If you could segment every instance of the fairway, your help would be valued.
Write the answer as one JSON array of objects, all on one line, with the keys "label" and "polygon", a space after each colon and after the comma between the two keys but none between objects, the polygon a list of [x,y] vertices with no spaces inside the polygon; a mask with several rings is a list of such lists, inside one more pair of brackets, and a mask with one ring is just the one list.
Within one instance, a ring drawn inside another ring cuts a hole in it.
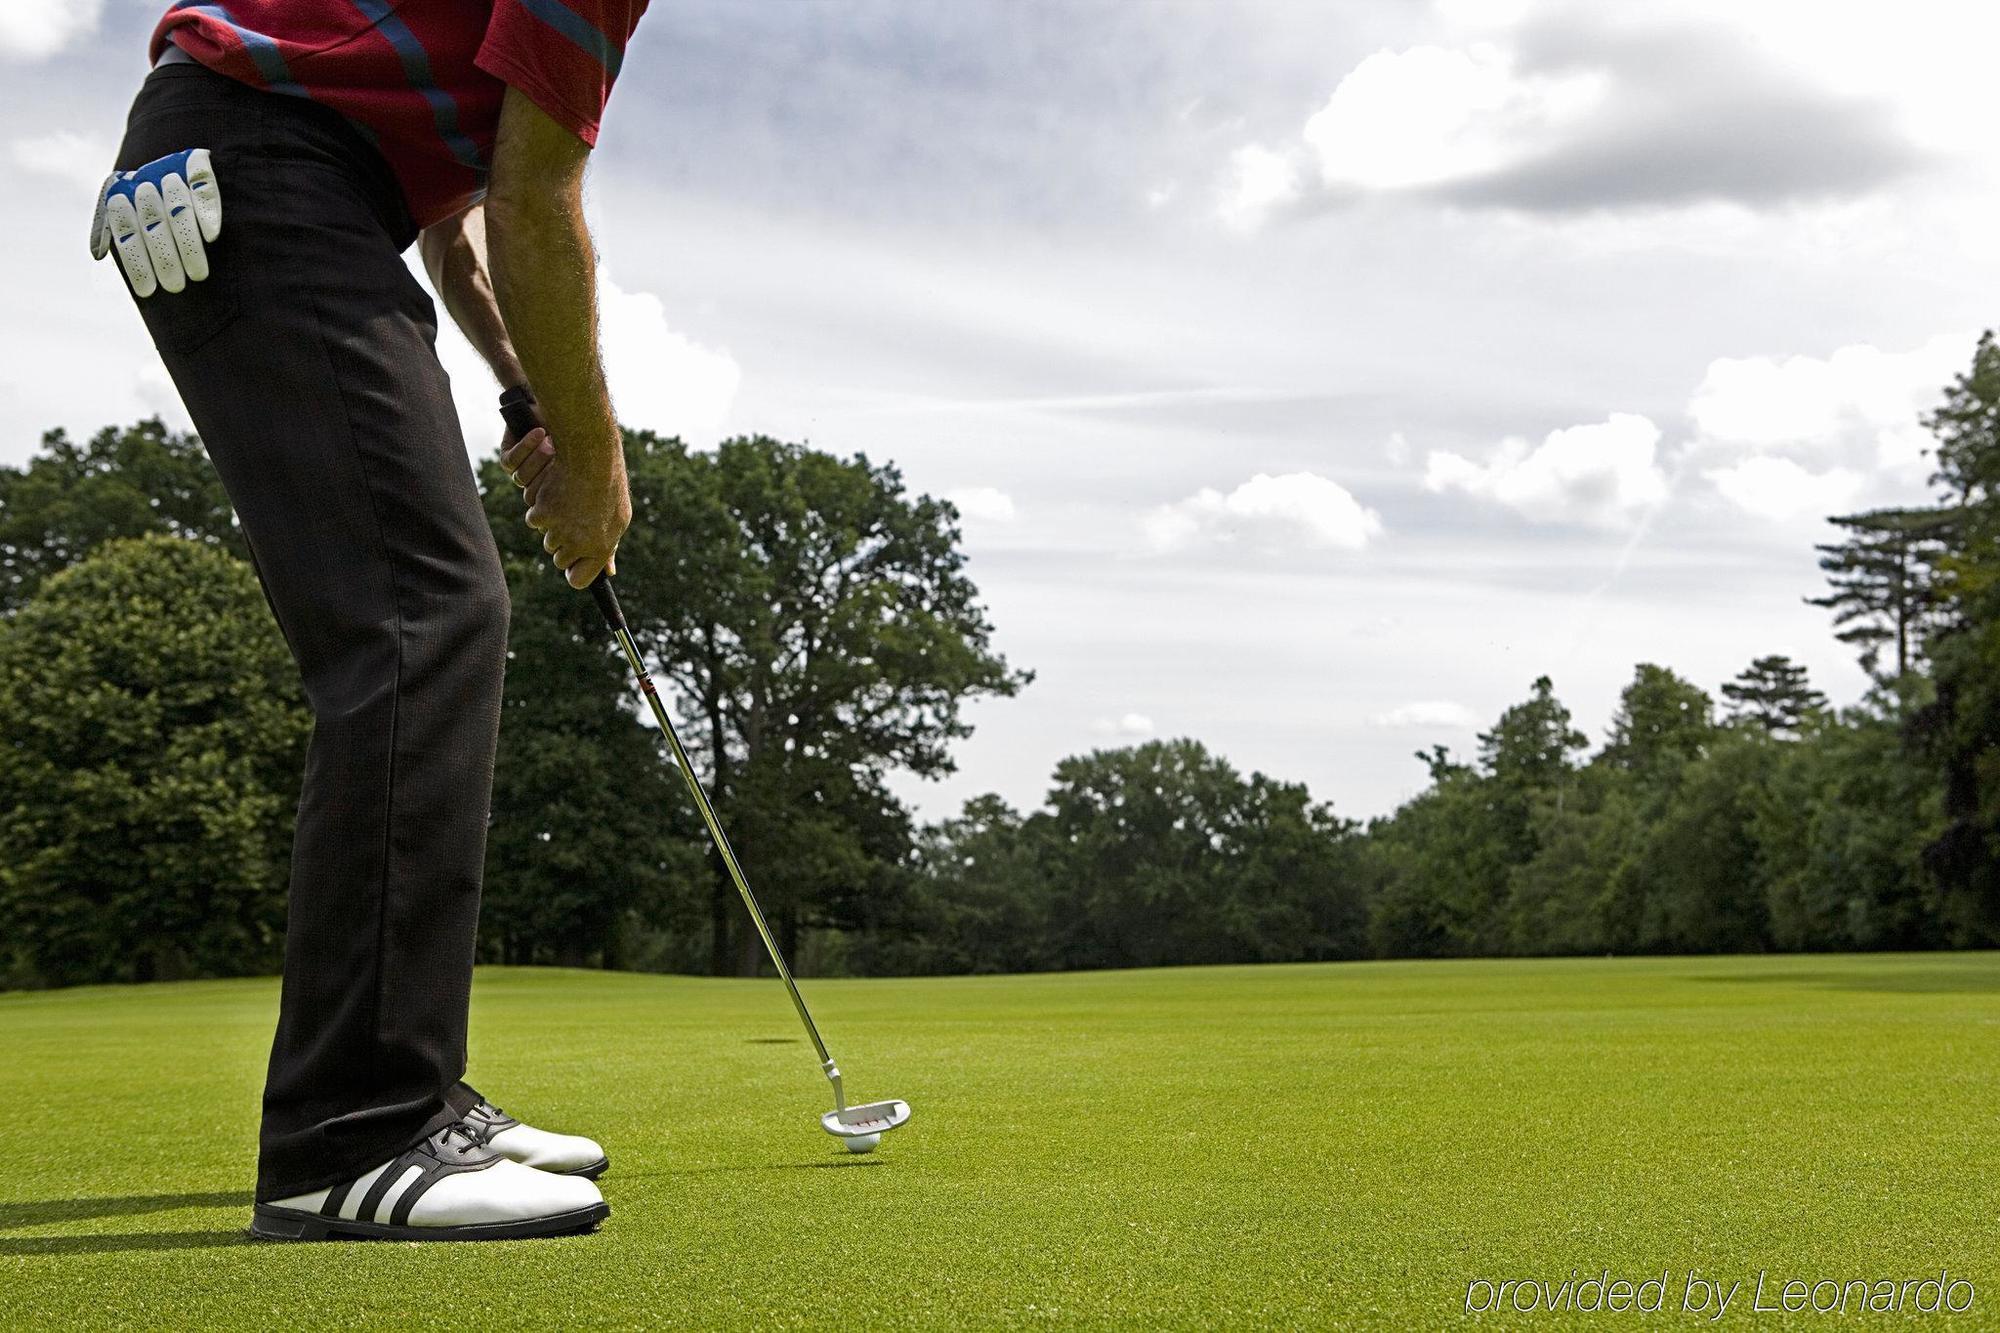
[{"label": "fairway", "polygon": [[[1829,1316],[1748,1313],[1761,1270],[1770,1303],[1784,1280],[1968,1278],[1978,1295],[1959,1327],[2000,1324],[2000,1226],[1993,1177],[2000,1134],[2000,955],[1382,963],[805,984],[856,1098],[906,1097],[916,1115],[872,1157],[850,1158],[816,1126],[825,1088],[777,983],[541,970],[484,969],[475,984],[472,1081],[512,1113],[601,1138],[614,1160],[603,1185],[615,1215],[594,1237],[468,1246],[247,1243],[256,1104],[277,990],[266,980],[0,995],[0,1106],[6,1109],[0,1188],[0,1327],[345,1328],[403,1322],[498,1330],[528,1327],[1094,1325],[1423,1327],[1444,1324],[1695,1327],[1706,1319],[1681,1312],[1688,1272],[1743,1284],[1726,1324],[1827,1326]],[[1469,1281],[1598,1275],[1668,1278],[1663,1314],[1465,1315]],[[1847,1314],[1841,1327],[1908,1322]]]}]

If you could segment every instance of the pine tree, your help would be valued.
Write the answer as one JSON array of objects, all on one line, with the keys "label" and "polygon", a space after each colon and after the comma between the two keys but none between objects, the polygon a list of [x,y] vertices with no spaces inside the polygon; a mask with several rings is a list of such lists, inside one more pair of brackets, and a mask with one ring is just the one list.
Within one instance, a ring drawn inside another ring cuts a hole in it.
[{"label": "pine tree", "polygon": [[[1955,511],[1936,509],[1883,509],[1828,519],[1849,533],[1842,542],[1816,545],[1831,591],[1807,602],[1833,610],[1839,640],[1859,647],[1861,666],[1877,679],[1898,679],[1919,666],[1927,639],[1939,628],[1947,606],[1941,591],[1941,564],[1952,536]],[[1893,671],[1883,672],[1881,660],[1884,650],[1893,646]]]},{"label": "pine tree", "polygon": [[1721,691],[1728,703],[1730,719],[1752,724],[1775,736],[1796,737],[1807,719],[1825,709],[1827,697],[1810,685],[1808,669],[1783,655],[1769,655],[1756,659],[1732,681],[1723,685]]}]

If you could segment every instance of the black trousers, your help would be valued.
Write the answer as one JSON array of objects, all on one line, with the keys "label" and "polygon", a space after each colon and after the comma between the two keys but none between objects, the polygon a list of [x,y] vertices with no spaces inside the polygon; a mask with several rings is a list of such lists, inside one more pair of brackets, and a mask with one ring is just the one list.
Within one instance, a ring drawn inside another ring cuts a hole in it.
[{"label": "black trousers", "polygon": [[435,346],[435,307],[400,259],[416,232],[382,158],[344,118],[305,99],[265,93],[189,63],[153,70],[133,105],[117,166],[127,170],[183,148],[210,149],[223,207],[208,280],[137,304],[232,500],[269,602],[298,666],[314,721],[294,844],[281,1007],[263,1102],[257,1197],[264,1201],[333,1185],[383,1161],[454,1119],[478,1099],[464,1084],[467,1012],[508,626],[508,596]]}]

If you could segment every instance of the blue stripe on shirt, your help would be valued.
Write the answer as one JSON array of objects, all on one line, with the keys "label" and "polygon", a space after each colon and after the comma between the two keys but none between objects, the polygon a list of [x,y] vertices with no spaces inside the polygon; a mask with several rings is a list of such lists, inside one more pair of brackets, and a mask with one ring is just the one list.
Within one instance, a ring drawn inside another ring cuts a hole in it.
[{"label": "blue stripe on shirt", "polygon": [[602,65],[609,75],[616,77],[622,62],[622,46],[614,42],[599,28],[560,0],[518,0],[523,9],[565,37]]},{"label": "blue stripe on shirt", "polygon": [[309,97],[307,90],[294,80],[276,43],[264,35],[245,28],[233,18],[224,5],[196,0],[179,0],[170,12],[187,12],[199,14],[217,21],[236,34],[270,91],[290,96]]},{"label": "blue stripe on shirt", "polygon": [[475,145],[463,132],[459,123],[457,103],[436,83],[425,49],[386,0],[352,0],[354,7],[374,23],[396,51],[407,79],[431,106],[435,128],[457,161],[483,176],[487,168]]}]

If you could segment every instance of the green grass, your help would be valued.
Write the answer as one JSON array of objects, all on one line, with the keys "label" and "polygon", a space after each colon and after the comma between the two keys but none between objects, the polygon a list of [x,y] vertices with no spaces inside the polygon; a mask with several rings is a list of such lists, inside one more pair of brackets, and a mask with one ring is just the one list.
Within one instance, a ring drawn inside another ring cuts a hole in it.
[{"label": "green grass", "polygon": [[[264,980],[0,995],[0,1327],[345,1328],[398,1323],[498,1331],[523,1327],[1093,1325],[1431,1327],[1467,1320],[1493,1326],[1621,1326],[1635,1315],[1466,1316],[1471,1279],[1668,1275],[1667,1312],[1644,1323],[1696,1327],[1679,1307],[1688,1271],[1745,1282],[1732,1323],[1828,1325],[1829,1316],[1749,1316],[1750,1280],[1791,1278],[1916,1278],[1946,1268],[1975,1284],[1967,1326],[2000,1324],[2000,955],[1374,964],[807,984],[857,1097],[904,1096],[917,1114],[872,1157],[849,1158],[816,1127],[824,1086],[777,984],[526,970],[483,971],[474,996],[473,1081],[524,1119],[597,1135],[612,1151],[611,1219],[596,1236],[475,1246],[246,1243],[257,1097],[276,993]],[[1840,1327],[1907,1321],[1847,1315]]]}]

